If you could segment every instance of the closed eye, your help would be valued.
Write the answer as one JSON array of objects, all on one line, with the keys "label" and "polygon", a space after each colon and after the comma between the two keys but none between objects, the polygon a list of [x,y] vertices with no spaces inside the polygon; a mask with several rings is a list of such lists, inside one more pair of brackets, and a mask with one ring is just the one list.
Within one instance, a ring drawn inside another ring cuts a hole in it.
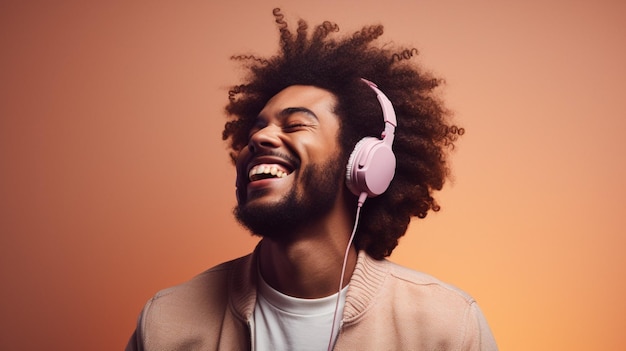
[{"label": "closed eye", "polygon": [[318,119],[316,115],[310,109],[303,107],[288,107],[281,111],[279,115],[282,120],[283,128],[284,132],[294,132],[302,130],[315,125],[318,123]]},{"label": "closed eye", "polygon": [[305,128],[310,126],[310,125],[302,123],[294,123],[284,126],[283,129],[287,132],[294,132]]}]

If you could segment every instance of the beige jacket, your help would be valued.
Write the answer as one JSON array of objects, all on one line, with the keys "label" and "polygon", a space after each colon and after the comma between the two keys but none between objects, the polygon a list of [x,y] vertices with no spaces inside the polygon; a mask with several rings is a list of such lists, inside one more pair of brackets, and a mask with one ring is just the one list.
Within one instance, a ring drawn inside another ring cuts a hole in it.
[{"label": "beige jacket", "polygon": [[[361,250],[348,290],[343,316],[343,323],[334,350],[470,350],[477,351],[498,350],[487,323],[475,301],[465,293],[424,274],[400,266],[386,260],[374,260]],[[185,283],[159,292],[146,304],[139,318],[137,327],[128,344],[126,350],[164,351],[169,350],[252,350],[253,313],[256,301],[256,253],[244,257],[225,263],[208,270]]]}]

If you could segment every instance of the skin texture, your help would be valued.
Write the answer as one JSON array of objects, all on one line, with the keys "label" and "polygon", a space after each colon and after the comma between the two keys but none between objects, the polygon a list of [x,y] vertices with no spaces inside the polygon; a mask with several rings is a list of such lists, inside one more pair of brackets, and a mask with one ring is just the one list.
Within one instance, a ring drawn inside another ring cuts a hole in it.
[{"label": "skin texture", "polygon": [[[296,85],[288,87],[269,100],[259,114],[257,121],[251,130],[248,145],[242,150],[237,161],[237,168],[239,199],[237,214],[240,221],[254,232],[264,236],[261,246],[261,273],[270,285],[288,295],[310,298],[327,296],[336,292],[342,260],[352,225],[352,214],[345,204],[344,167],[337,161],[338,139],[340,126],[338,118],[333,112],[336,100],[333,94],[317,87]],[[273,178],[250,181],[248,171],[257,164],[277,164],[291,172],[283,178]],[[344,284],[347,282],[356,262],[356,251],[353,247],[349,256],[349,267]]]}]

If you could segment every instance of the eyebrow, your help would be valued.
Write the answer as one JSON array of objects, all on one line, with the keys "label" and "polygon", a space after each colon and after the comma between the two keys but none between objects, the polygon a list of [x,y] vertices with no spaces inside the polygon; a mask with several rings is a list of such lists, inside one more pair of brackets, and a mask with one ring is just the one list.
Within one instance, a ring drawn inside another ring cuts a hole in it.
[{"label": "eyebrow", "polygon": [[283,109],[278,115],[280,118],[284,118],[297,113],[303,113],[308,115],[312,117],[317,120],[319,120],[317,116],[314,112],[307,108],[303,107],[290,107]]}]

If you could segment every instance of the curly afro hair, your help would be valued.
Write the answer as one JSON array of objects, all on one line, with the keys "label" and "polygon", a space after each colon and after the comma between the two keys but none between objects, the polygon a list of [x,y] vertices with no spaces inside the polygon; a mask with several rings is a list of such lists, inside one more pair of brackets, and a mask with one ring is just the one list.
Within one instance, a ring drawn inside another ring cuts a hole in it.
[{"label": "curly afro hair", "polygon": [[379,137],[383,128],[382,111],[375,94],[360,78],[371,80],[389,97],[396,111],[398,126],[393,147],[397,160],[396,174],[386,193],[369,200],[363,208],[355,245],[377,259],[389,256],[398,243],[398,239],[405,233],[412,217],[424,218],[429,210],[438,211],[440,207],[433,197],[433,192],[442,188],[449,174],[448,155],[458,137],[465,131],[450,123],[450,114],[434,91],[443,82],[413,62],[418,53],[417,49],[376,44],[376,39],[383,34],[383,25],[366,26],[349,36],[337,38],[333,33],[340,31],[336,24],[326,21],[314,28],[310,35],[307,23],[300,19],[295,33],[291,32],[279,8],[272,11],[280,33],[280,52],[266,59],[252,55],[232,56],[233,59],[244,63],[248,69],[248,75],[243,84],[232,87],[229,92],[229,104],[225,107],[229,118],[223,132],[223,139],[229,142],[231,157],[235,160],[238,154],[248,144],[248,133],[266,102],[282,90],[291,85],[312,85],[329,91],[337,97],[336,113],[340,119],[339,139],[344,155],[362,138],[368,136]]}]

